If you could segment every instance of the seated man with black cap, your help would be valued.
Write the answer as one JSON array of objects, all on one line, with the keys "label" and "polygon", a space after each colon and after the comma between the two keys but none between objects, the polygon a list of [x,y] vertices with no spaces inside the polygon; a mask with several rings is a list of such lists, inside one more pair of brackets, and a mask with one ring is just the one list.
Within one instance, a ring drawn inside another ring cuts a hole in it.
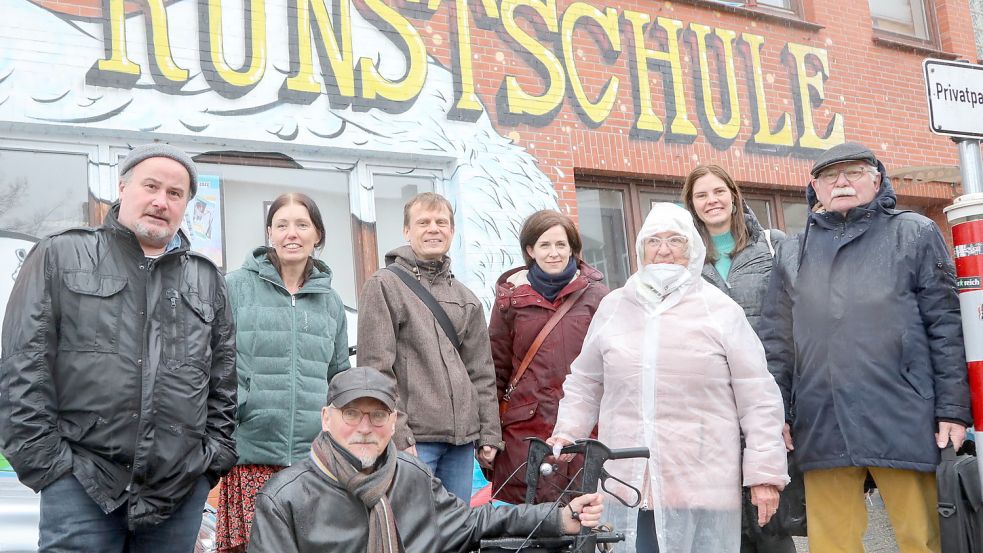
[{"label": "seated man with black cap", "polygon": [[577,533],[581,527],[596,527],[602,512],[601,494],[588,494],[573,499],[567,507],[555,508],[550,504],[498,507],[487,505],[473,509],[445,490],[420,459],[398,450],[391,442],[396,423],[396,383],[377,369],[358,367],[337,374],[330,383],[327,406],[322,409],[322,433],[314,440],[309,458],[273,476],[256,497],[255,517],[248,549],[250,553],[400,553],[427,553],[454,552],[476,548],[481,539],[509,535],[527,535],[538,526],[537,535],[546,536]]}]

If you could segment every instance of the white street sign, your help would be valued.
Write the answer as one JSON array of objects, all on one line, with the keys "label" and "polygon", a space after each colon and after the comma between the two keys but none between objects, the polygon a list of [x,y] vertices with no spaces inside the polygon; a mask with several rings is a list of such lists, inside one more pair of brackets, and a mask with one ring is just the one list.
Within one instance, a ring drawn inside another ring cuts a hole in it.
[{"label": "white street sign", "polygon": [[934,59],[926,59],[923,63],[930,119],[931,130],[937,134],[978,139],[983,138],[983,65]]}]

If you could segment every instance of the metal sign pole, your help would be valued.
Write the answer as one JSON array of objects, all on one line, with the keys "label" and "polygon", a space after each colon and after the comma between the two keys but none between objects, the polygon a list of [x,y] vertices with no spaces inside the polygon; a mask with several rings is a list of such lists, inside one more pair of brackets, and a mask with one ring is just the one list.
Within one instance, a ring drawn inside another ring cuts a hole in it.
[{"label": "metal sign pole", "polygon": [[[981,246],[983,242],[983,164],[979,140],[968,138],[953,138],[958,145],[963,194],[944,210],[951,226],[955,251],[957,278],[970,389],[973,406],[974,426],[977,430],[975,437],[979,446],[983,424],[983,290],[983,268]],[[976,465],[983,482],[983,462]]]},{"label": "metal sign pole", "polygon": [[958,145],[963,190],[963,194],[983,193],[983,161],[981,157],[980,141],[973,139],[955,139]]}]

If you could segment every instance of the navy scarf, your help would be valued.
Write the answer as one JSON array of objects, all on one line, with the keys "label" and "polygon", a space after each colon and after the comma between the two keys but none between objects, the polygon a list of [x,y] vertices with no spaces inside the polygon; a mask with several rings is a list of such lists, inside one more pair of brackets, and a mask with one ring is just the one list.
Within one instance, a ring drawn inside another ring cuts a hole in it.
[{"label": "navy scarf", "polygon": [[558,294],[564,287],[570,283],[577,271],[578,267],[577,260],[571,255],[568,265],[561,273],[554,275],[548,274],[534,261],[530,266],[528,273],[527,278],[532,288],[550,302],[554,302]]}]

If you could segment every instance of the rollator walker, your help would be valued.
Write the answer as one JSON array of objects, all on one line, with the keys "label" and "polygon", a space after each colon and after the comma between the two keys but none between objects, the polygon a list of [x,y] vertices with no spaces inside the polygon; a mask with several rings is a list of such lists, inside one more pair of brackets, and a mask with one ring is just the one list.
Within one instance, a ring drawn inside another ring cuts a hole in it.
[{"label": "rollator walker", "polygon": [[[561,454],[583,455],[583,468],[571,480],[560,497],[553,505],[555,509],[563,508],[560,502],[564,496],[574,497],[578,495],[597,492],[599,486],[627,507],[634,508],[641,502],[641,493],[638,489],[611,475],[602,467],[607,460],[638,458],[648,458],[650,454],[648,448],[610,449],[597,440],[584,439],[562,448]],[[527,536],[514,536],[480,541],[479,553],[592,553],[601,546],[618,543],[625,540],[625,533],[616,531],[600,531],[582,528],[579,534],[559,537],[539,538]],[[543,461],[552,454],[551,446],[539,438],[528,438],[529,446],[525,474],[527,488],[525,502],[533,503],[541,475],[552,474],[553,466]],[[607,480],[615,480],[635,492],[635,501],[630,503],[606,490]]]}]

